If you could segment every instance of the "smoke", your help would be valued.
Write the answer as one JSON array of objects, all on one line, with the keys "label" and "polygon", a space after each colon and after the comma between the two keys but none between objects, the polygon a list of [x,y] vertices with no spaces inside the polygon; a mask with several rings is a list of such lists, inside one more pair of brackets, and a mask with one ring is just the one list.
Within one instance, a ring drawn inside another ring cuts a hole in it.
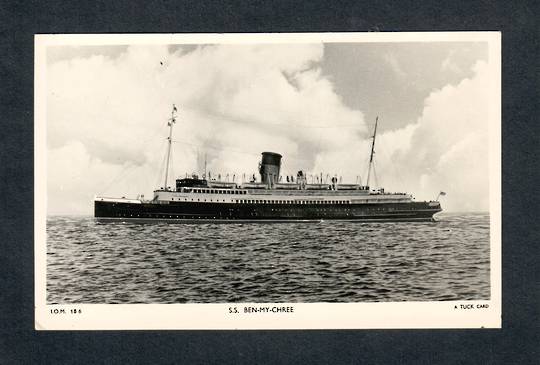
[{"label": "smoke", "polygon": [[[207,157],[207,169],[217,175],[235,174],[237,181],[244,173],[248,176],[255,172],[262,150],[283,153],[283,175],[291,175],[302,169],[314,174],[337,174],[352,182],[360,175],[365,179],[369,149],[369,131],[361,111],[347,107],[336,92],[330,79],[321,75],[320,64],[325,52],[321,44],[296,44],[292,45],[209,45],[187,50],[180,47],[173,51],[165,46],[130,46],[116,57],[96,55],[53,62],[48,65],[47,78],[48,213],[53,214],[91,214],[93,195],[134,196],[143,192],[148,198],[154,188],[163,186],[163,159],[166,149],[167,123],[174,102],[179,110],[174,132],[172,177],[194,172],[201,173],[205,153]],[[419,198],[431,198],[444,189],[452,209],[482,210],[487,208],[487,181],[486,119],[487,101],[484,96],[486,84],[486,64],[476,64],[474,77],[432,92],[417,123],[378,135],[376,148],[377,176],[386,188],[416,193]]]}]

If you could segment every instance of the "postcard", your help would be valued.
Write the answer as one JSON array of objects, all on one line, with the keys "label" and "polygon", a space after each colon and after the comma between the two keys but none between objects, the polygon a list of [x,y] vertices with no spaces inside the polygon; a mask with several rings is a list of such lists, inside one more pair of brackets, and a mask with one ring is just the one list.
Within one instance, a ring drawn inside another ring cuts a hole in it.
[{"label": "postcard", "polygon": [[501,35],[497,32],[186,34],[149,34],[35,35],[35,326],[37,330],[248,329],[501,328]]}]

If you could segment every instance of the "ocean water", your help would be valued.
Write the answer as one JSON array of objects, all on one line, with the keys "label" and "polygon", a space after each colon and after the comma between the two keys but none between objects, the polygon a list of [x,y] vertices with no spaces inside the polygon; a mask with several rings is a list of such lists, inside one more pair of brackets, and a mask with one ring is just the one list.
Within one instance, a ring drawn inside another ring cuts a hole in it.
[{"label": "ocean water", "polygon": [[442,214],[437,215],[438,222],[363,223],[332,221],[309,223],[198,223],[194,224],[157,222],[143,223],[114,222],[100,223],[89,217],[49,217],[47,221],[47,304],[85,303],[208,303],[241,302],[357,302],[475,300],[490,298],[489,263],[489,214]]}]

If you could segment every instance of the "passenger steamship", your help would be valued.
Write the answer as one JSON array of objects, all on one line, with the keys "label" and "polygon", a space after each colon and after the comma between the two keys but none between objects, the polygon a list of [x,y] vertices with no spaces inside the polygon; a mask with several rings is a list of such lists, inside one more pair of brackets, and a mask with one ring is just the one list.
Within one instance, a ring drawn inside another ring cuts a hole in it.
[{"label": "passenger steamship", "polygon": [[377,119],[372,139],[367,184],[339,184],[336,178],[332,178],[330,183],[308,183],[306,175],[301,171],[294,177],[285,182],[280,180],[281,155],[273,152],[262,152],[262,158],[259,166],[260,180],[238,184],[234,182],[209,180],[195,176],[177,179],[175,189],[167,188],[173,126],[176,122],[177,108],[173,105],[169,126],[168,148],[164,187],[154,191],[154,195],[152,200],[101,197],[97,196],[94,201],[95,217],[101,219],[113,219],[205,221],[289,221],[336,220],[375,221],[433,221],[433,215],[442,210],[438,198],[434,201],[415,202],[410,194],[385,192],[384,189],[370,190],[369,183],[372,168],[377,126]]}]

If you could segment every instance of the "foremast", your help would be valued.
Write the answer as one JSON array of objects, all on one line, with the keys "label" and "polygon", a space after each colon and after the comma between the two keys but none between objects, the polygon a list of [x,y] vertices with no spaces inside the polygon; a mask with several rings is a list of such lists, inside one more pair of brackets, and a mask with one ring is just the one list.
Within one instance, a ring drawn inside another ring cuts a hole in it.
[{"label": "foremast", "polygon": [[171,113],[171,117],[169,120],[168,125],[170,129],[169,128],[168,144],[168,148],[166,162],[165,178],[164,183],[164,190],[168,190],[167,184],[168,182],[168,176],[170,160],[171,151],[173,126],[176,122],[176,118],[177,108],[174,103],[173,106]]}]

